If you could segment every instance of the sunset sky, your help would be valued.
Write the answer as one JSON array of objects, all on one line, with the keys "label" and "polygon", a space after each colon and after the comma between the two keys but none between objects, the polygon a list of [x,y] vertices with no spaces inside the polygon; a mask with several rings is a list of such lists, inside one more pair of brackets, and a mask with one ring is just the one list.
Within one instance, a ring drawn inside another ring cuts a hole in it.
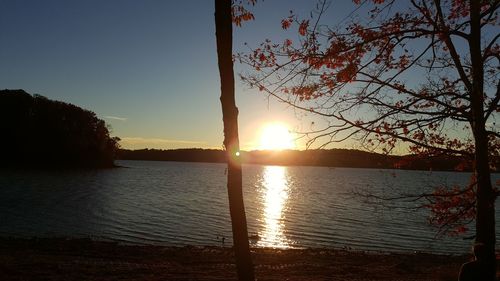
[{"label": "sunset sky", "polygon": [[[80,1],[54,0],[0,0],[0,89],[23,89],[32,94],[37,93],[52,99],[68,102],[93,111],[112,126],[112,134],[122,138],[122,146],[126,148],[170,148],[189,147],[222,148],[222,117],[219,99],[219,76],[216,57],[213,1],[94,0]],[[237,104],[240,109],[240,141],[243,149],[257,149],[258,133],[266,123],[280,122],[295,131],[310,128],[311,121],[321,122],[267,98],[236,81]],[[256,20],[234,29],[234,52],[245,50],[244,42],[248,42],[250,46],[256,46],[266,38],[277,40],[292,36],[295,31],[282,31],[280,22],[292,10],[297,14],[306,16],[315,7],[315,1],[284,1],[271,0],[258,3],[253,9]],[[325,19],[335,23],[340,22],[354,7],[350,0],[334,1]],[[236,64],[235,73],[242,72],[242,67]],[[299,141],[298,148],[303,148]]]}]

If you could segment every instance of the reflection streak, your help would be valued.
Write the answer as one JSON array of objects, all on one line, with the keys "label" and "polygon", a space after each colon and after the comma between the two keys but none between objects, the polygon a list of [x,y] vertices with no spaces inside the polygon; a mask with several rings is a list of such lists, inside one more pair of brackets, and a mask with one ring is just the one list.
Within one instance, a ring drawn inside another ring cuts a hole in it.
[{"label": "reflection streak", "polygon": [[260,238],[257,244],[259,246],[265,247],[288,248],[289,244],[284,234],[284,228],[283,211],[289,195],[289,183],[286,176],[286,168],[278,166],[266,166],[264,171],[262,184],[263,190],[264,213],[263,211],[264,230],[259,234]]}]

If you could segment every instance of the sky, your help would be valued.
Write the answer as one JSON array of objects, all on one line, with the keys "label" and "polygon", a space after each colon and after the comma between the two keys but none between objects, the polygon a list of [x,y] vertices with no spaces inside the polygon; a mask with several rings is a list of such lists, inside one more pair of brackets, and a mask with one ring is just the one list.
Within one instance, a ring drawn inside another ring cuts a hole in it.
[{"label": "sky", "polygon": [[[222,114],[219,100],[220,86],[215,43],[214,2],[209,0],[177,1],[155,0],[85,0],[0,0],[0,89],[22,89],[32,94],[40,94],[49,98],[74,104],[94,112],[111,126],[112,135],[120,137],[123,148],[160,148],[164,149],[188,147],[222,148],[223,134]],[[240,111],[239,119],[241,148],[248,150],[256,148],[259,130],[267,123],[278,122],[284,123],[292,130],[301,130],[308,127],[315,118],[293,110],[236,81],[236,101]],[[299,15],[308,15],[315,5],[315,1],[292,0],[286,1],[266,0],[251,8],[256,20],[234,28],[234,52],[246,50],[245,42],[254,47],[267,38],[275,40],[285,35],[280,23],[292,10]],[[338,22],[355,7],[350,0],[338,0],[333,3],[325,19]],[[242,72],[242,66],[235,64],[235,74]],[[297,141],[298,149],[304,149],[303,142]]]}]

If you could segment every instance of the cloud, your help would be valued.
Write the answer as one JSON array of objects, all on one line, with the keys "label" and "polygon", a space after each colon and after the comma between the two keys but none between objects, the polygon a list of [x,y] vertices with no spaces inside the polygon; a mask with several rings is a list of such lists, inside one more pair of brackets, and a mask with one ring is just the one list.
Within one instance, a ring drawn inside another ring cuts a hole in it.
[{"label": "cloud", "polygon": [[122,121],[127,121],[128,118],[119,117],[113,116],[104,116],[104,118],[113,120]]},{"label": "cloud", "polygon": [[490,121],[488,122],[486,122],[485,125],[487,127],[495,127],[496,126],[496,122]]},{"label": "cloud", "polygon": [[192,147],[196,146],[197,147],[203,146],[207,143],[203,141],[182,140],[176,139],[149,138],[135,137],[122,137],[120,143],[122,147],[131,149],[150,148],[167,149],[183,147]]}]

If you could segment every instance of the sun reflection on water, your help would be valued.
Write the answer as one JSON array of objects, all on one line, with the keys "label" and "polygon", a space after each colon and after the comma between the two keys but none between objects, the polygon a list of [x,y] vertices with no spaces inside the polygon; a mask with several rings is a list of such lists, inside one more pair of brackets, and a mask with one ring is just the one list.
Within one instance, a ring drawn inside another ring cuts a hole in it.
[{"label": "sun reflection on water", "polygon": [[285,248],[291,247],[284,233],[284,224],[283,211],[289,196],[289,183],[286,174],[286,168],[278,166],[266,166],[264,169],[263,180],[262,184],[263,190],[262,194],[264,206],[263,214],[264,228],[259,234],[258,246],[266,247]]}]

